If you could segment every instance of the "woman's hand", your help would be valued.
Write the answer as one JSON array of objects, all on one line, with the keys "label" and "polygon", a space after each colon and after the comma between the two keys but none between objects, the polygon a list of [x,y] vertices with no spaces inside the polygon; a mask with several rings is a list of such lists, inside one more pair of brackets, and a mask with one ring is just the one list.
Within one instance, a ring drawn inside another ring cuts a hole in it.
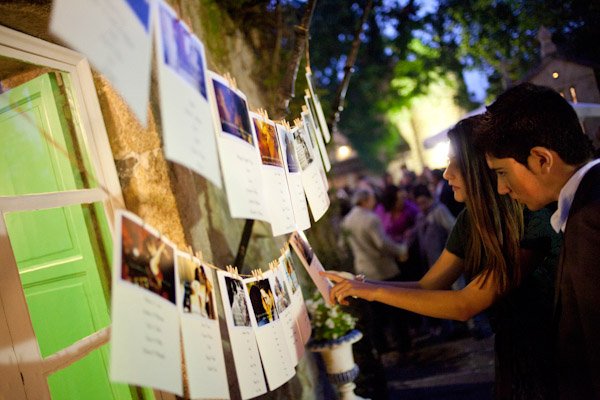
[{"label": "woman's hand", "polygon": [[336,284],[334,286],[330,292],[330,301],[333,303],[337,303],[343,305],[349,305],[348,301],[344,299],[349,296],[361,298],[372,302],[375,291],[374,285],[362,281],[354,280],[353,275],[351,280],[345,277],[347,273],[341,273],[338,271],[328,271],[326,272],[320,272],[320,275],[329,279]]}]

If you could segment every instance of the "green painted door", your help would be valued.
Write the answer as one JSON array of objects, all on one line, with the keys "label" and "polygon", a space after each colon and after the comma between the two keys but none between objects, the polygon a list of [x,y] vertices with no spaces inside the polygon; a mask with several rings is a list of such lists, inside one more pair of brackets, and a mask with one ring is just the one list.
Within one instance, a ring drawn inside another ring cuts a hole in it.
[{"label": "green painted door", "polygon": [[[110,324],[107,296],[102,284],[95,232],[106,229],[90,218],[90,207],[77,205],[59,208],[9,213],[5,215],[10,240],[16,259],[32,323],[43,358]],[[63,103],[55,74],[45,74],[0,95],[0,195],[18,195],[82,189],[77,157],[82,157],[74,148],[74,140],[61,114]],[[111,384],[108,377],[108,350],[103,346],[70,366],[49,376],[48,382],[53,399],[132,399],[129,386]]]}]

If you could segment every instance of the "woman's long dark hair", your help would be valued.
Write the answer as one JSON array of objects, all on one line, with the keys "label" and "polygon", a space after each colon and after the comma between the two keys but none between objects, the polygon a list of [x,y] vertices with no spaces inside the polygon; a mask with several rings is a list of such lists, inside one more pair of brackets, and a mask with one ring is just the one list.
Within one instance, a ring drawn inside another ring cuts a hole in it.
[{"label": "woman's long dark hair", "polygon": [[465,201],[470,220],[465,260],[465,273],[471,278],[483,272],[484,283],[493,271],[497,277],[499,292],[503,292],[519,282],[520,276],[518,265],[519,257],[519,244],[523,234],[523,216],[521,206],[507,195],[499,195],[497,191],[497,178],[495,172],[488,168],[483,151],[479,151],[473,144],[475,136],[481,133],[482,122],[481,115],[461,120],[448,133],[464,182],[466,191]]}]

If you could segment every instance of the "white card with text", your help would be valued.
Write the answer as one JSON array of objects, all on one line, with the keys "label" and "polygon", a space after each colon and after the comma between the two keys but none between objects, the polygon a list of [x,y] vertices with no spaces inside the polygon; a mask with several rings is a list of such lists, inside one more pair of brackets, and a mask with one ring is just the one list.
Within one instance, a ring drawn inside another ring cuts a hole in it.
[{"label": "white card with text", "polygon": [[217,275],[230,339],[231,349],[233,355],[237,377],[242,399],[249,399],[266,393],[267,389],[256,338],[251,319],[252,310],[247,299],[242,279],[224,271],[217,271]]},{"label": "white card with text", "polygon": [[196,36],[178,17],[173,9],[163,1],[159,0],[157,9],[156,28],[156,48],[161,115],[165,157],[170,160],[180,164],[203,176],[220,188],[221,178],[212,112],[209,101],[206,74],[206,59],[203,45]]},{"label": "white card with text", "polygon": [[212,270],[208,266],[189,254],[181,251],[176,251],[177,289],[177,303],[180,313],[184,355],[186,366],[190,398],[229,399],[229,391],[216,304],[215,287]]},{"label": "white card with text", "polygon": [[259,277],[248,278],[243,280],[245,287],[248,302],[252,305],[253,312],[250,316],[254,328],[262,362],[269,388],[271,392],[288,381],[296,374],[291,358],[286,334],[277,310],[274,283],[274,277],[272,271],[266,271]]},{"label": "white card with text", "polygon": [[146,126],[149,101],[152,34],[151,17],[154,7],[152,0],[54,0],[49,30],[72,48],[83,54],[89,59],[92,66],[105,76],[128,104],[141,123]]},{"label": "white card with text", "polygon": [[116,216],[116,233],[113,260],[111,358],[110,376],[113,381],[149,387],[183,395],[179,326],[179,319],[176,302],[174,247],[162,237],[158,232],[131,213],[119,209]]}]

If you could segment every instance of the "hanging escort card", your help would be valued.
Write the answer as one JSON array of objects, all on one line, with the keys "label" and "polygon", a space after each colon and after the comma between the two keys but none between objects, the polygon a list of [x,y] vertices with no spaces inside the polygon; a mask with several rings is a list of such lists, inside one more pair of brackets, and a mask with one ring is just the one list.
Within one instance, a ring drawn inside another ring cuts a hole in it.
[{"label": "hanging escort card", "polygon": [[311,247],[304,233],[302,232],[294,232],[290,237],[289,242],[292,247],[314,283],[327,304],[331,305],[329,298],[329,293],[333,285],[328,279],[319,274],[325,270]]},{"label": "hanging escort card", "polygon": [[242,400],[258,396],[267,392],[266,382],[265,382],[255,334],[252,326],[250,313],[252,312],[247,300],[242,279],[226,271],[217,271],[217,275],[227,324],[232,352]]},{"label": "hanging escort card", "polygon": [[319,220],[325,213],[329,207],[330,201],[327,191],[326,184],[326,179],[321,161],[317,159],[318,155],[315,154],[315,148],[309,134],[302,123],[292,130],[292,135],[294,139],[294,146],[301,170],[302,181],[304,190],[315,222]]},{"label": "hanging escort card", "polygon": [[[299,329],[303,345],[307,343],[311,335],[312,327],[301,289],[299,285],[289,246],[285,246],[288,247],[279,259],[279,269],[285,272],[287,286],[289,291],[292,295],[292,310],[294,318]],[[297,355],[300,360],[304,352],[304,347],[300,349],[301,353]]]},{"label": "hanging escort card", "polygon": [[255,219],[268,221],[268,215],[265,207],[262,186],[261,160],[249,115],[246,99],[243,93],[231,87],[231,83],[221,76],[209,71],[214,119],[217,132],[217,141],[222,170],[231,216],[235,218]]},{"label": "hanging escort card", "polygon": [[322,162],[326,172],[329,172],[331,169],[331,164],[323,138],[323,135],[316,119],[313,100],[309,96],[305,96],[306,109],[305,111],[303,106],[302,118],[305,120],[305,125],[307,125],[311,131],[311,136],[314,134]]},{"label": "hanging escort card", "polygon": [[273,236],[277,236],[295,231],[295,223],[293,210],[286,178],[282,153],[282,148],[279,141],[275,124],[269,120],[256,113],[251,112],[250,115],[256,134],[262,165],[262,184],[267,211],[269,215],[269,219],[272,229]]},{"label": "hanging escort card", "polygon": [[284,125],[276,124],[277,130],[282,153],[288,188],[294,215],[296,230],[307,230],[310,226],[310,218],[308,212],[308,207],[305,196],[299,164],[294,147],[294,141],[290,129]]},{"label": "hanging escort card", "polygon": [[54,0],[49,30],[74,49],[85,55],[96,69],[106,77],[129,105],[141,123],[146,126],[150,85],[151,33],[151,16],[153,8],[153,0],[105,0],[101,1],[87,0]]},{"label": "hanging escort card", "polygon": [[295,319],[294,310],[294,305],[292,302],[293,296],[286,282],[287,278],[285,270],[285,266],[276,261],[275,268],[273,269],[274,275],[274,291],[275,301],[280,319],[282,322],[284,334],[286,339],[290,356],[291,365],[295,367],[302,356],[304,352],[304,345],[298,324]]},{"label": "hanging escort card", "polygon": [[316,113],[316,119],[324,138],[325,142],[329,143],[331,139],[331,135],[328,127],[326,119],[324,115],[320,101],[315,89],[316,87],[314,83],[312,74],[310,70],[311,69],[307,69],[306,76],[307,81],[311,99],[312,99]]},{"label": "hanging escort card", "polygon": [[142,386],[147,386],[181,395],[183,394],[179,328],[178,314],[176,304],[176,293],[174,249],[157,231],[147,225],[138,217],[128,212],[119,210],[116,216],[116,232],[113,263],[112,294],[111,372],[111,380]]},{"label": "hanging escort card", "polygon": [[189,393],[191,398],[229,399],[229,392],[216,305],[215,289],[212,270],[188,253],[176,251],[177,277],[177,303],[181,318],[181,325],[184,354],[186,365]]},{"label": "hanging escort card", "polygon": [[292,364],[287,340],[281,320],[277,311],[273,275],[272,271],[266,271],[257,277],[249,278],[243,280],[246,290],[247,299],[253,311],[250,315],[255,332],[262,363],[270,391],[274,390],[284,384],[295,375],[294,365]]},{"label": "hanging escort card", "polygon": [[204,46],[183,22],[178,19],[174,10],[161,0],[159,0],[156,22],[156,49],[163,137],[166,158],[180,164],[205,177],[215,185],[221,188],[221,179],[211,107],[209,102],[206,78],[206,66]]}]

